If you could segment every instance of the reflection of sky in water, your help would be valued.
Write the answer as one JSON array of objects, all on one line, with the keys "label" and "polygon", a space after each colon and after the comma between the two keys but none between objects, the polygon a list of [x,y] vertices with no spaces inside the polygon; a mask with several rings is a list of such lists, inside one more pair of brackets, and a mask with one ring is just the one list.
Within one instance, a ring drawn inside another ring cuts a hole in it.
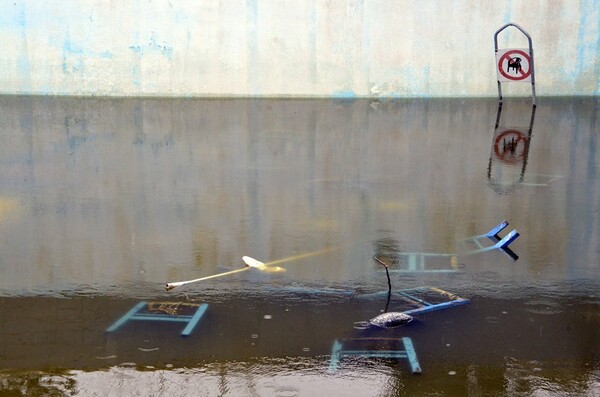
[{"label": "reflection of sky in water", "polygon": [[42,376],[40,391],[52,390],[79,395],[113,395],[116,389],[120,395],[152,395],[159,389],[162,395],[180,396],[185,395],[234,395],[241,396],[254,395],[280,397],[290,397],[306,395],[324,395],[341,396],[346,395],[377,396],[389,388],[388,383],[394,380],[390,378],[394,373],[393,368],[378,370],[374,368],[370,370],[351,366],[342,374],[331,376],[324,382],[320,373],[309,368],[314,367],[317,363],[312,360],[297,359],[289,364],[289,368],[280,368],[281,363],[277,362],[234,363],[219,365],[205,366],[201,369],[168,369],[151,366],[132,368],[128,363],[101,371],[72,371],[67,374]]},{"label": "reflection of sky in water", "polygon": [[[427,375],[417,376],[402,375],[400,365],[377,366],[371,363],[347,362],[343,370],[325,377],[316,370],[322,362],[313,360],[297,359],[288,361],[287,366],[277,361],[262,360],[257,362],[206,365],[200,368],[184,368],[178,369],[150,366],[136,368],[127,363],[100,371],[71,371],[61,374],[50,374],[38,373],[30,377],[28,390],[33,396],[57,393],[64,395],[113,395],[118,389],[118,395],[151,395],[160,390],[161,395],[256,395],[268,397],[321,396],[366,396],[401,395],[412,390],[422,395],[438,394],[443,384],[448,395],[536,395],[540,393],[544,395],[596,395],[600,390],[600,371],[585,377],[572,376],[567,365],[557,369],[535,361],[524,362],[518,360],[506,359],[505,368],[498,369],[474,366],[464,368],[433,366]],[[16,388],[25,380],[4,375],[5,383]],[[495,377],[502,378],[501,382],[490,384],[485,381]]]},{"label": "reflection of sky in water", "polygon": [[[339,250],[286,265],[288,272],[276,278],[282,282],[337,283],[355,286],[383,281],[371,259],[378,241],[391,240],[404,252],[459,253],[469,249],[460,242],[466,237],[483,233],[505,218],[522,234],[512,246],[521,258],[515,263],[499,252],[457,257],[465,275],[448,281],[459,287],[476,282],[549,284],[565,279],[596,283],[599,275],[600,195],[596,105],[591,101],[543,100],[538,109],[528,152],[525,178],[519,181],[523,167],[493,158],[495,100],[425,100],[385,102],[375,110],[367,102],[305,101],[83,100],[36,98],[3,98],[0,131],[0,238],[3,242],[0,254],[1,294],[64,291],[119,293],[152,293],[167,281],[192,279],[243,266],[241,256],[249,255],[266,262],[334,246]],[[500,124],[528,128],[531,109],[526,101],[505,104]],[[415,285],[431,281],[425,274],[411,280]]]}]

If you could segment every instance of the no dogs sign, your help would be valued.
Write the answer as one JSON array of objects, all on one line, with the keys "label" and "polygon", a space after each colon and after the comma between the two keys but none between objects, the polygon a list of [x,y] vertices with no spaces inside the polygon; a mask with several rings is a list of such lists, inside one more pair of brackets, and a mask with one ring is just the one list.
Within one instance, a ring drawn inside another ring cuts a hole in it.
[{"label": "no dogs sign", "polygon": [[497,78],[499,82],[530,82],[531,80],[532,68],[530,56],[528,49],[498,49],[496,52],[496,60]]}]

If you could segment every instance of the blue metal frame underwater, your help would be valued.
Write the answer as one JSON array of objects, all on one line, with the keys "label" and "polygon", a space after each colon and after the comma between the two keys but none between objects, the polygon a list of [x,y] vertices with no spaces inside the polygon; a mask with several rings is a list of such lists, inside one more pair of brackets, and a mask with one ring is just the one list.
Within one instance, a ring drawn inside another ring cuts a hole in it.
[{"label": "blue metal frame underwater", "polygon": [[[150,321],[173,322],[182,322],[187,324],[183,331],[181,332],[181,336],[189,336],[192,332],[208,308],[208,304],[204,303],[200,304],[195,304],[179,302],[150,302],[142,301],[137,304],[124,315],[107,328],[106,332],[110,333],[117,330],[126,323],[130,321]],[[177,306],[198,307],[192,315],[183,315],[177,313]],[[167,314],[149,313],[143,313],[143,309],[151,309],[154,304],[163,305],[162,309],[160,307],[156,310],[163,311]],[[164,305],[170,305],[175,308],[165,309]]]},{"label": "blue metal frame underwater", "polygon": [[[401,290],[391,293],[391,296],[400,297],[405,303],[416,306],[415,308],[406,309],[400,312],[411,315],[428,313],[429,312],[441,310],[470,303],[469,299],[462,298],[452,293],[436,287],[427,286]],[[430,299],[422,295],[434,293],[449,299],[441,302],[435,303],[430,302]],[[390,294],[388,290],[374,293],[362,295],[359,297],[371,297],[384,296]]]},{"label": "blue metal frame underwater", "polygon": [[[402,252],[394,254],[398,258],[405,258],[405,266],[402,268],[388,268],[389,273],[452,273],[457,272],[460,268],[457,259],[458,255],[472,255],[486,252],[498,249],[503,251],[517,261],[518,257],[514,252],[510,250],[509,245],[517,239],[520,235],[515,228],[503,238],[498,235],[502,231],[510,224],[505,220],[494,227],[487,233],[466,238],[462,241],[469,241],[476,245],[476,249],[460,253],[436,253],[416,252],[408,253]],[[429,262],[433,259],[449,260],[449,266],[442,268],[433,268]],[[481,243],[483,239],[487,240],[491,240],[495,243],[489,247]]]},{"label": "blue metal frame underwater", "polygon": [[[396,258],[405,258],[404,263],[407,265],[403,268],[388,268],[389,273],[453,273],[459,271],[458,263],[456,259],[457,255],[450,253],[427,253],[423,252],[403,253],[395,253]],[[446,268],[432,268],[431,261],[435,259],[440,259],[443,261],[448,261],[448,263],[444,264],[449,266]]]},{"label": "blue metal frame underwater", "polygon": [[[396,339],[374,338],[369,338],[364,340],[387,340],[402,341],[405,350],[343,350],[344,344],[336,339],[333,344],[331,356],[328,368],[328,372],[333,372],[338,369],[341,359],[345,356],[357,356],[369,358],[406,359],[409,363],[412,374],[418,374],[422,373],[419,363],[411,338],[405,337]],[[361,339],[353,339],[357,341]]]},{"label": "blue metal frame underwater", "polygon": [[[421,314],[466,304],[471,302],[454,294],[436,287],[418,287],[416,288],[400,290],[393,293],[389,291],[383,291],[375,293],[362,295],[359,297],[374,297],[388,295],[388,301],[390,295],[400,297],[402,301],[416,307],[407,309],[401,312],[410,315]],[[332,372],[338,369],[341,359],[345,356],[357,356],[371,358],[402,359],[408,360],[413,374],[418,374],[422,372],[419,363],[411,338],[406,337],[400,338],[363,338],[347,339],[344,341],[369,341],[373,342],[390,341],[402,341],[404,349],[344,349],[344,344],[336,339],[333,344],[331,356],[328,369],[328,372]],[[441,296],[444,301],[434,303],[425,295],[436,295],[438,300]]]},{"label": "blue metal frame underwater", "polygon": [[[509,245],[520,236],[520,235],[515,228],[504,237],[500,237],[499,233],[506,228],[510,223],[506,220],[505,220],[493,228],[486,234],[470,237],[464,240],[473,242],[478,248],[468,252],[465,254],[474,254],[500,249],[514,260],[518,260],[518,255],[509,248]],[[496,243],[491,246],[485,246],[480,243],[480,239],[488,239]]]}]

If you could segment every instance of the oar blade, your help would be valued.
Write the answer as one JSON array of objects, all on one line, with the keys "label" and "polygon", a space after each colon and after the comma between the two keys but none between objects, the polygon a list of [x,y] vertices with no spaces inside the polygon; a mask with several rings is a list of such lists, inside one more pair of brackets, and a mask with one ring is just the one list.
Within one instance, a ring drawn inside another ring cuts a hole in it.
[{"label": "oar blade", "polygon": [[265,265],[265,267],[260,269],[267,273],[275,273],[286,272],[286,269],[278,266],[269,266]]},{"label": "oar blade", "polygon": [[242,260],[249,266],[255,268],[261,269],[265,267],[266,265],[262,262],[248,256],[243,256]]}]

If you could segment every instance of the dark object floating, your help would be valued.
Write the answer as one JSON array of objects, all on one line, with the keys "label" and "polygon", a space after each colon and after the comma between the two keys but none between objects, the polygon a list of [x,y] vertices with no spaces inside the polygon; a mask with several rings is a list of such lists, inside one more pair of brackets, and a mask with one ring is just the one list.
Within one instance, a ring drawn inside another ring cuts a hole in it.
[{"label": "dark object floating", "polygon": [[380,328],[393,328],[405,325],[413,321],[413,317],[407,314],[400,312],[388,312],[379,315],[369,320],[369,324],[376,326]]}]

